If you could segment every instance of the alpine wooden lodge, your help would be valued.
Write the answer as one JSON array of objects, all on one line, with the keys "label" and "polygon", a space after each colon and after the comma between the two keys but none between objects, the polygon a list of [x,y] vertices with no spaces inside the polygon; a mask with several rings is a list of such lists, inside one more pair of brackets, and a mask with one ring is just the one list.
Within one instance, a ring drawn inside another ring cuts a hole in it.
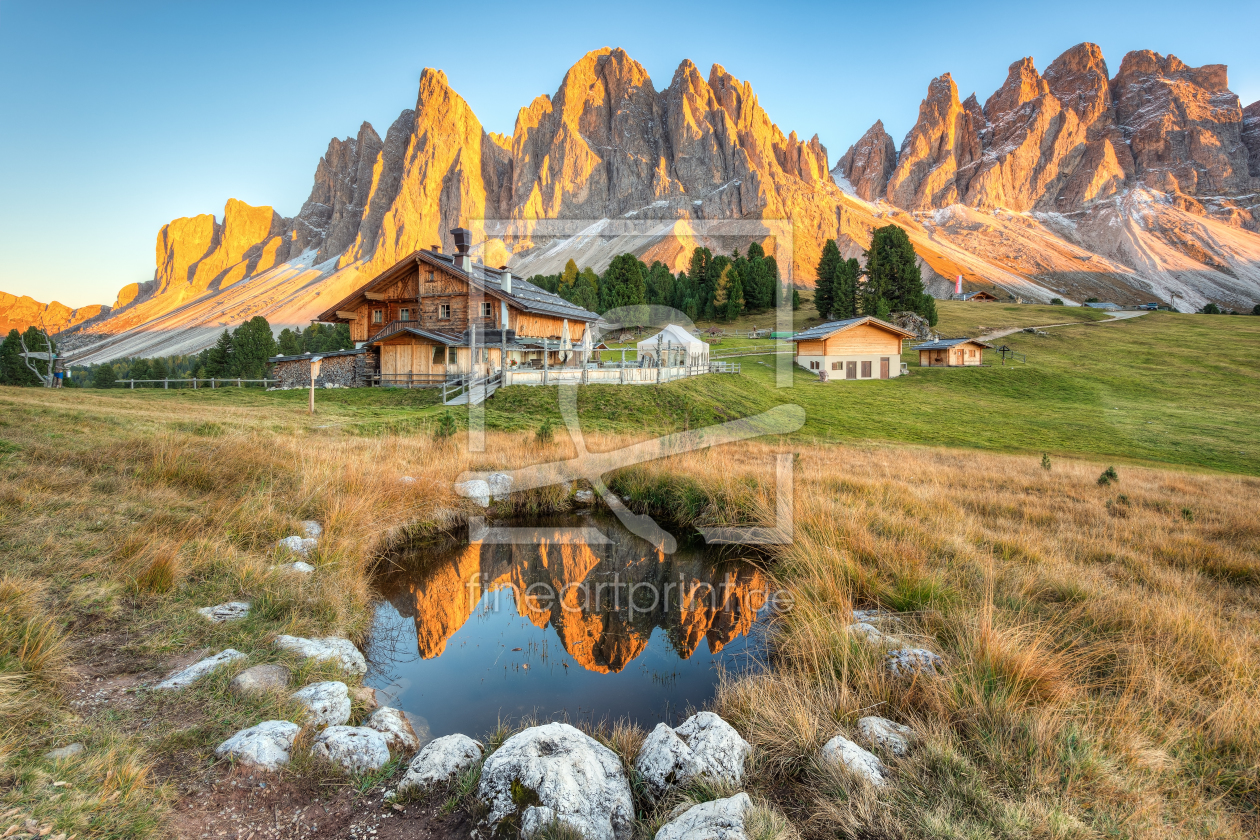
[{"label": "alpine wooden lodge", "polygon": [[[513,275],[506,266],[495,269],[473,261],[470,251],[471,233],[464,228],[452,230],[457,252],[450,256],[436,248],[412,252],[318,316],[316,322],[348,325],[356,349],[321,354],[315,385],[353,387],[372,385],[403,387],[437,387],[461,379],[494,378],[494,384],[552,384],[563,381],[622,383],[656,382],[710,371],[706,352],[703,359],[681,347],[666,347],[663,364],[651,359],[591,366],[590,360],[606,347],[595,343],[592,329],[600,316]],[[281,387],[307,387],[310,383],[311,355],[279,356],[269,360]]]}]

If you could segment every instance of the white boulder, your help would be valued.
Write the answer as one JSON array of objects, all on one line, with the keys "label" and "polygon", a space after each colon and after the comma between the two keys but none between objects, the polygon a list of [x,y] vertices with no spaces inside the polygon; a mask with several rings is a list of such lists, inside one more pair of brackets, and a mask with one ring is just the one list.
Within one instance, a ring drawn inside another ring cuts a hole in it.
[{"label": "white boulder", "polygon": [[300,728],[297,724],[288,721],[272,720],[238,732],[216,748],[215,753],[218,758],[230,758],[262,770],[273,771],[289,763],[292,746]]},{"label": "white boulder", "polygon": [[303,520],[301,524],[303,531],[303,535],[305,538],[318,540],[322,536],[323,530],[321,523],[311,520]]},{"label": "white boulder", "polygon": [[652,796],[659,797],[673,786],[685,785],[700,776],[739,785],[742,781],[745,761],[751,752],[751,745],[741,737],[735,729],[713,712],[700,712],[688,719],[675,730],[661,723],[646,738],[634,763]]},{"label": "white boulder", "polygon": [[198,613],[214,623],[220,623],[242,619],[248,615],[250,608],[250,602],[228,602],[210,607],[199,608]]},{"label": "white boulder", "polygon": [[873,645],[888,644],[899,644],[900,640],[883,632],[873,625],[866,622],[856,622],[848,626],[848,631],[853,634],[862,636],[868,642]]},{"label": "white boulder", "polygon": [[509,497],[513,483],[513,477],[507,473],[497,472],[488,476],[486,482],[492,499],[497,500],[507,499]]},{"label": "white boulder", "polygon": [[312,753],[339,765],[348,773],[364,773],[378,770],[389,762],[390,756],[387,742],[381,733],[371,728],[334,725],[323,730],[312,745]]},{"label": "white boulder", "polygon": [[414,484],[417,480],[413,477],[404,475],[399,478],[399,482],[406,484]]},{"label": "white boulder", "polygon": [[744,819],[745,812],[753,806],[746,793],[741,792],[731,797],[708,801],[692,806],[681,815],[665,824],[655,835],[655,840],[747,840]]},{"label": "white boulder", "polygon": [[390,707],[380,707],[362,724],[381,733],[385,736],[388,745],[392,750],[402,753],[411,753],[420,748],[420,739],[411,723],[403,711]]},{"label": "white boulder", "polygon": [[308,685],[293,694],[293,698],[306,708],[308,722],[316,726],[328,726],[345,724],[349,720],[351,712],[351,702],[347,686],[339,681],[325,681]]},{"label": "white boulder", "polygon": [[305,557],[315,549],[318,541],[312,538],[294,535],[278,540],[277,547],[287,550]]},{"label": "white boulder", "polygon": [[309,574],[315,572],[315,567],[312,565],[303,561],[295,561],[295,562],[270,566],[273,569],[280,569],[284,571],[292,573]]},{"label": "white boulder", "polygon": [[917,648],[909,648],[889,651],[885,662],[887,670],[894,676],[913,676],[922,673],[937,675],[943,667],[943,659],[938,655],[925,649]]},{"label": "white boulder", "polygon": [[527,729],[508,739],[483,765],[477,795],[489,805],[488,821],[493,828],[505,820],[516,821],[522,836],[529,836],[553,822],[561,822],[592,840],[629,840],[633,828],[634,811],[628,778],[616,754],[569,724],[552,723]]},{"label": "white boulder", "polygon": [[313,639],[281,635],[276,638],[275,644],[278,648],[296,653],[301,656],[319,661],[333,661],[340,665],[342,669],[350,673],[361,675],[366,673],[367,665],[363,655],[352,642],[344,638],[330,637]]},{"label": "white boulder", "polygon": [[159,690],[181,690],[202,677],[234,661],[246,659],[243,653],[229,648],[216,655],[203,659],[169,676],[154,687]]},{"label": "white boulder", "polygon": [[44,759],[52,761],[63,760],[71,758],[84,752],[86,747],[81,743],[75,742],[66,746],[54,749],[47,752],[43,755]]},{"label": "white boulder", "polygon": [[827,762],[845,767],[851,772],[876,786],[884,786],[887,770],[878,757],[841,735],[837,735],[822,747],[822,757]]},{"label": "white boulder", "polygon": [[903,756],[908,753],[911,740],[914,738],[914,731],[909,727],[878,716],[866,716],[857,721],[857,731],[860,739],[875,747],[883,749],[896,756]]},{"label": "white boulder", "polygon": [[577,504],[590,505],[594,503],[595,496],[592,490],[582,489],[584,490],[579,490],[574,493],[574,500]]},{"label": "white boulder", "polygon": [[483,508],[490,506],[490,485],[484,480],[475,479],[454,484],[455,491],[461,496],[472,499]]},{"label": "white boulder", "polygon": [[407,771],[397,788],[398,795],[417,793],[429,786],[451,782],[482,757],[485,749],[481,743],[465,735],[455,734],[435,739],[426,745],[410,763]]}]

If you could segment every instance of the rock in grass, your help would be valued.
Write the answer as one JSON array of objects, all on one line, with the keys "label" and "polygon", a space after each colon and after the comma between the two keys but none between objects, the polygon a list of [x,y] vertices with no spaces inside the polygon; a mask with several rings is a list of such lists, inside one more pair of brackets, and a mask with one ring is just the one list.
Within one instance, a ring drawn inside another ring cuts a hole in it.
[{"label": "rock in grass", "polygon": [[862,636],[869,643],[875,645],[887,644],[885,645],[899,644],[900,640],[883,632],[870,623],[864,622],[857,622],[847,626],[850,633]]},{"label": "rock in grass", "polygon": [[349,720],[351,712],[351,703],[347,687],[344,683],[337,681],[326,681],[311,684],[294,693],[292,697],[306,708],[308,722],[316,726],[329,726],[345,724]]},{"label": "rock in grass", "polygon": [[909,727],[878,716],[866,716],[857,721],[857,731],[860,739],[873,746],[883,749],[896,756],[903,756],[908,754],[910,743],[916,733]]},{"label": "rock in grass", "polygon": [[322,536],[323,530],[321,523],[311,520],[305,520],[300,523],[302,527],[304,537],[308,539],[313,539],[317,540]]},{"label": "rock in grass", "polygon": [[380,702],[377,695],[377,690],[368,686],[359,686],[349,690],[352,701],[357,702],[369,712],[372,712],[380,706]]},{"label": "rock in grass", "polygon": [[653,797],[659,797],[672,787],[686,785],[700,776],[737,785],[742,782],[745,760],[751,752],[751,747],[734,728],[712,712],[699,712],[675,729],[660,723],[645,740],[635,761],[635,766]]},{"label": "rock in grass", "polygon": [[248,615],[250,608],[250,603],[237,601],[238,602],[228,602],[210,607],[199,608],[198,612],[213,623],[220,623],[243,619]]},{"label": "rock in grass", "polygon": [[292,563],[274,565],[269,568],[275,569],[278,568],[288,572],[304,574],[309,574],[315,572],[315,567],[312,565],[303,561],[296,561]]},{"label": "rock in grass", "polygon": [[49,751],[42,756],[47,760],[54,761],[71,758],[84,752],[86,747],[81,743],[75,742],[63,747],[57,748]]},{"label": "rock in grass", "polygon": [[389,762],[390,754],[384,735],[372,728],[335,725],[327,728],[317,737],[312,747],[312,753],[338,765],[347,772],[359,774],[379,770]]},{"label": "rock in grass", "polygon": [[482,757],[485,749],[481,743],[465,735],[455,734],[435,739],[425,746],[411,762],[405,775],[397,787],[398,795],[404,795],[418,793],[432,785],[450,783]]},{"label": "rock in grass", "polygon": [[655,835],[655,840],[747,840],[744,819],[745,812],[753,806],[747,793],[742,792],[728,798],[713,800],[694,805],[681,815],[665,824]]},{"label": "rock in grass", "polygon": [[154,687],[159,690],[181,690],[197,680],[234,661],[246,659],[245,655],[233,649],[226,649],[218,654],[201,660],[169,676]]},{"label": "rock in grass", "polygon": [[236,676],[229,685],[230,690],[239,695],[260,694],[287,688],[290,675],[288,669],[281,665],[275,664],[261,664],[250,667]]},{"label": "rock in grass", "polygon": [[887,770],[878,757],[841,735],[837,735],[822,747],[822,757],[827,762],[845,767],[851,772],[876,786],[884,786]]},{"label": "rock in grass", "polygon": [[380,707],[363,724],[383,734],[390,748],[398,753],[412,753],[419,749],[421,741],[410,721],[401,710],[390,707]]},{"label": "rock in grass", "polygon": [[488,476],[486,482],[492,499],[497,500],[507,499],[509,497],[513,483],[513,477],[507,473],[497,472]]},{"label": "rock in grass", "polygon": [[490,486],[486,481],[476,479],[468,481],[456,483],[454,488],[458,495],[471,499],[484,508],[489,506],[490,500]]},{"label": "rock in grass", "polygon": [[509,738],[483,765],[477,795],[489,805],[488,821],[492,829],[510,818],[520,827],[520,835],[527,837],[554,823],[562,823],[590,840],[630,840],[635,816],[628,777],[615,753],[569,724],[552,723],[527,729]]},{"label": "rock in grass", "polygon": [[307,556],[316,548],[318,541],[312,538],[293,535],[277,541],[277,548],[285,549],[301,556]]},{"label": "rock in grass", "polygon": [[335,637],[317,638],[313,639],[281,635],[276,638],[275,643],[277,647],[317,661],[331,661],[336,663],[347,672],[360,675],[366,673],[367,667],[365,658],[353,643],[346,639]]},{"label": "rock in grass", "polygon": [[917,648],[908,648],[889,651],[885,662],[887,670],[894,676],[913,676],[924,673],[936,675],[943,669],[943,661],[941,657],[934,653],[925,649]]},{"label": "rock in grass", "polygon": [[262,770],[273,771],[289,763],[293,743],[301,728],[296,724],[288,721],[272,720],[238,732],[216,748],[215,753],[219,758],[229,758]]},{"label": "rock in grass", "polygon": [[399,482],[406,484],[414,484],[417,480],[413,477],[404,475],[399,478]]},{"label": "rock in grass", "polygon": [[590,505],[594,503],[595,497],[593,490],[579,490],[574,493],[574,499],[575,503],[583,505]]}]

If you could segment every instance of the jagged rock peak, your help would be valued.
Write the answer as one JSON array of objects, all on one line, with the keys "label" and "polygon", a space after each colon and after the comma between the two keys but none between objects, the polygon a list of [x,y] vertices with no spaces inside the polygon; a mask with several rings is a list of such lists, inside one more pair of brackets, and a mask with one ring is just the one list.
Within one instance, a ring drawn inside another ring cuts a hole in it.
[{"label": "jagged rock peak", "polygon": [[887,132],[881,120],[877,120],[867,131],[858,142],[851,146],[838,162],[832,173],[847,180],[857,195],[864,200],[873,201],[883,197],[888,180],[896,165],[897,151],[893,139]]},{"label": "jagged rock peak", "polygon": [[1009,65],[1007,81],[985,102],[983,112],[989,122],[996,122],[995,116],[1010,114],[1026,104],[1049,92],[1049,87],[1037,71],[1032,57],[1026,57]]},{"label": "jagged rock peak", "polygon": [[887,196],[891,203],[907,209],[930,209],[958,202],[966,192],[972,166],[981,154],[980,132],[984,126],[984,118],[971,99],[967,108],[959,101],[957,88],[950,74],[946,73],[932,80],[920,108],[918,120],[903,142],[896,167],[889,181]]},{"label": "jagged rock peak", "polygon": [[1043,76],[1051,91],[1066,109],[1072,110],[1083,123],[1092,123],[1108,112],[1111,107],[1108,68],[1100,47],[1094,43],[1083,42],[1064,52],[1048,66]]}]

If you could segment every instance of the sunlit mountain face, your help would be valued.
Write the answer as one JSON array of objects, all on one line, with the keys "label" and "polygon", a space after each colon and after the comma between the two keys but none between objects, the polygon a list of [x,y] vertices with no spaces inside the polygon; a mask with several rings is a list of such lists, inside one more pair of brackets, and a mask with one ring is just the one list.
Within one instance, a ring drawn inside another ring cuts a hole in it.
[{"label": "sunlit mountain face", "polygon": [[[530,544],[471,544],[417,550],[398,560],[398,569],[381,583],[387,599],[378,609],[371,652],[376,666],[369,682],[391,695],[395,704],[426,720],[434,737],[450,731],[479,732],[501,718],[529,714],[582,716],[611,720],[626,716],[647,724],[710,699],[721,667],[762,667],[755,628],[769,610],[768,578],[756,565],[743,559],[719,558],[699,545],[666,555],[625,531],[614,520],[575,517],[535,527]],[[590,543],[581,529],[595,526],[608,541]]]}]

